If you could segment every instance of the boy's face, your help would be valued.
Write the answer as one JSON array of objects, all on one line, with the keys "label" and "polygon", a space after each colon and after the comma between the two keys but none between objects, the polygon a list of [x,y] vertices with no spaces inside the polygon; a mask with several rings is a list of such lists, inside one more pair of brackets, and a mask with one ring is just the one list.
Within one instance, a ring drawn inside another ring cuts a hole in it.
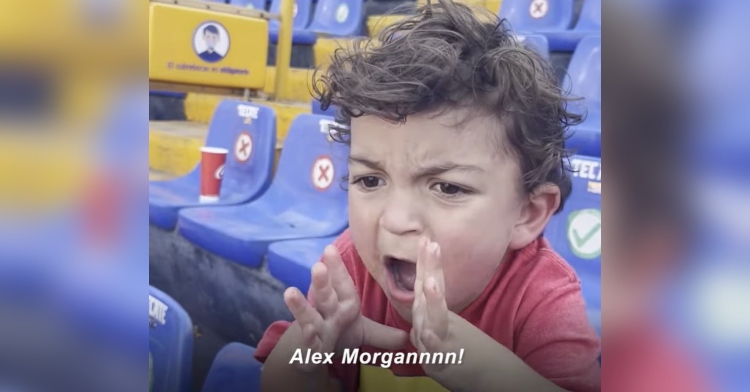
[{"label": "boy's face", "polygon": [[479,296],[492,278],[505,254],[522,212],[522,194],[520,190],[520,169],[515,159],[500,149],[489,132],[500,132],[496,120],[477,117],[455,128],[456,113],[447,112],[438,117],[412,115],[405,124],[393,124],[371,116],[352,119],[349,200],[350,230],[355,245],[367,268],[403,318],[410,322],[419,238],[425,235],[440,245],[445,278],[446,300],[450,311],[459,312]]},{"label": "boy's face", "polygon": [[218,34],[210,32],[211,31],[206,31],[204,34],[204,40],[208,48],[209,49],[213,51],[218,44],[220,40],[220,38]]}]

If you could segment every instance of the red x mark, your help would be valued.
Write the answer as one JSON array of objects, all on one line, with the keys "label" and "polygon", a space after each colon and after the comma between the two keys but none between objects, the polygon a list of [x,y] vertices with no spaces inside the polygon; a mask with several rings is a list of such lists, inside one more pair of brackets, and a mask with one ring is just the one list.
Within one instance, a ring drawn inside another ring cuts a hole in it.
[{"label": "red x mark", "polygon": [[542,8],[544,3],[536,3],[534,4],[535,8],[535,13],[541,13],[543,11]]},{"label": "red x mark", "polygon": [[322,181],[323,180],[327,181],[329,180],[328,175],[328,171],[330,167],[329,165],[320,165],[319,168],[320,172],[318,177],[318,181]]},{"label": "red x mark", "polygon": [[248,151],[247,150],[250,145],[250,143],[247,139],[243,139],[242,142],[241,148],[240,149],[243,156],[248,155]]}]

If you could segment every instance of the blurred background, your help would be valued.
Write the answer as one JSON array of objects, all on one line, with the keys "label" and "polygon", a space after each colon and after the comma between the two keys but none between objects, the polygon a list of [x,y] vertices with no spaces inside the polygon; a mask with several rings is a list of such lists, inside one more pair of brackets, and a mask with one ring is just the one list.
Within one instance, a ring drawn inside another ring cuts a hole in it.
[{"label": "blurred background", "polygon": [[[325,68],[336,48],[352,44],[357,37],[376,37],[384,26],[414,12],[417,2],[391,0],[241,1],[26,0],[0,2],[0,391],[233,391],[256,385],[260,367],[252,358],[255,345],[270,321],[289,317],[280,296],[286,286],[308,287],[309,269],[327,244],[346,227],[346,197],[336,180],[345,170],[345,150],[338,150],[325,130],[335,119],[335,108],[322,109],[310,93],[314,68]],[[748,391],[750,386],[750,122],[745,106],[750,102],[749,2],[740,0],[607,0],[604,18],[600,0],[466,0],[479,13],[507,18],[520,40],[550,59],[563,87],[584,98],[580,109],[589,115],[585,123],[571,132],[572,163],[578,170],[569,209],[553,219],[545,234],[580,274],[591,323],[602,338],[603,389],[626,391]],[[224,147],[228,152],[219,204],[206,206],[199,202],[201,146]],[[578,230],[593,231],[600,240],[575,244],[570,235]],[[609,161],[606,197],[601,196],[601,157]],[[149,327],[145,323],[145,292],[149,290]],[[602,29],[606,29],[607,55],[601,56]],[[216,52],[222,59],[207,61],[203,52]],[[206,35],[218,31],[215,49]],[[601,75],[601,61],[608,62],[606,78]]]}]

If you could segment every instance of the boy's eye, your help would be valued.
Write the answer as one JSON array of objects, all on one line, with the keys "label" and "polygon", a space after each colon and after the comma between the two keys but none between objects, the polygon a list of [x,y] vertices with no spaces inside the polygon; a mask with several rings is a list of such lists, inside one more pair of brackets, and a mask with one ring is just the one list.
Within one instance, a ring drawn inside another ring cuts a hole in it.
[{"label": "boy's eye", "polygon": [[449,195],[454,195],[462,192],[464,190],[463,189],[455,185],[446,183],[439,183],[435,185],[439,186],[438,187],[440,192]]},{"label": "boy's eye", "polygon": [[440,183],[435,183],[432,187],[433,191],[437,192],[442,196],[447,198],[451,198],[460,197],[464,195],[468,195],[472,193],[471,191],[462,187],[453,184],[442,182],[438,182]]},{"label": "boy's eye", "polygon": [[375,188],[381,185],[381,179],[377,177],[373,176],[363,176],[365,177],[361,177],[355,181],[355,184],[358,183],[363,187],[366,188]]}]

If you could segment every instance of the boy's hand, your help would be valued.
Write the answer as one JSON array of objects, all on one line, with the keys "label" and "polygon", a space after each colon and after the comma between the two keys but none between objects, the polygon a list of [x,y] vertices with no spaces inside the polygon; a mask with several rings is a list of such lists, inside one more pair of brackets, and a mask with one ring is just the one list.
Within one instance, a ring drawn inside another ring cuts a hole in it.
[{"label": "boy's hand", "polygon": [[[303,350],[309,348],[314,352],[335,352],[340,355],[345,348],[358,348],[365,344],[391,350],[401,349],[407,344],[408,335],[403,331],[382,325],[362,316],[358,293],[337,249],[333,245],[326,247],[323,256],[325,263],[316,263],[312,269],[312,283],[310,293],[312,306],[297,288],[288,288],[284,295],[285,302],[294,316],[302,332],[303,339],[300,346]],[[304,370],[312,371],[319,365],[309,364],[295,364]]]},{"label": "boy's hand", "polygon": [[[410,336],[412,344],[417,348],[419,352],[440,353],[454,353],[458,356],[461,349],[465,349],[463,364],[467,362],[467,352],[477,346],[479,336],[481,331],[448,309],[445,297],[445,284],[439,245],[425,238],[420,240],[417,264],[417,276],[415,284],[415,299],[412,311],[412,330]],[[461,375],[461,369],[468,366],[435,363],[422,365],[427,375],[439,382],[447,388],[455,383],[465,384],[466,378]]]}]

